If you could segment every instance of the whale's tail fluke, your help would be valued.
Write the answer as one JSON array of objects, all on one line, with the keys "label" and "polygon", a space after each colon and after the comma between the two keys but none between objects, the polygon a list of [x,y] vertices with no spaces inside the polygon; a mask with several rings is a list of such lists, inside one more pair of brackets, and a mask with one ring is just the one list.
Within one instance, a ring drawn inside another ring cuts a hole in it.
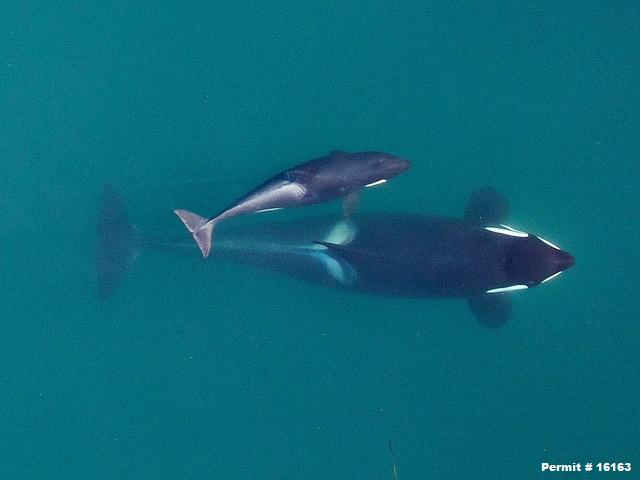
[{"label": "whale's tail fluke", "polygon": [[96,263],[98,286],[98,293],[100,298],[106,298],[112,295],[125,274],[130,264],[136,256],[139,248],[139,234],[136,228],[130,220],[125,208],[125,203],[123,198],[111,185],[104,184],[98,218],[97,231]]},{"label": "whale's tail fluke", "polygon": [[184,224],[188,230],[192,234],[202,253],[203,257],[208,258],[212,245],[213,230],[216,222],[186,210],[179,210],[174,210],[174,212]]}]

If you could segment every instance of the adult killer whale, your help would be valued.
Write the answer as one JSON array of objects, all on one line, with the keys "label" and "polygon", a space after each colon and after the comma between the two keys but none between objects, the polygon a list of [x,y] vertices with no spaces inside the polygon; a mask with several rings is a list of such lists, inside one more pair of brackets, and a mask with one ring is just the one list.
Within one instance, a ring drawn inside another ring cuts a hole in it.
[{"label": "adult killer whale", "polygon": [[[394,213],[360,214],[346,220],[340,217],[320,217],[284,222],[267,222],[226,225],[221,229],[217,249],[211,254],[214,259],[249,264],[324,285],[388,296],[422,298],[466,298],[476,318],[484,325],[495,327],[503,325],[511,315],[510,293],[516,290],[523,290],[547,282],[574,264],[573,257],[547,240],[502,224],[508,208],[506,200],[494,189],[482,189],[472,195],[463,219],[414,214]],[[131,223],[125,211],[123,199],[113,189],[105,189],[98,224],[97,264],[99,291],[103,298],[112,294],[133,258],[141,248],[168,249],[197,254],[194,243],[167,238],[150,237],[139,232]]]},{"label": "adult killer whale", "polygon": [[279,173],[242,197],[211,219],[206,218],[186,210],[178,209],[174,211],[194,237],[204,257],[208,256],[212,246],[213,229],[221,220],[244,214],[321,203],[345,196],[344,213],[349,216],[357,203],[361,188],[380,184],[410,168],[410,161],[382,152],[364,152],[350,153],[339,151],[332,151],[328,155],[314,159]]}]

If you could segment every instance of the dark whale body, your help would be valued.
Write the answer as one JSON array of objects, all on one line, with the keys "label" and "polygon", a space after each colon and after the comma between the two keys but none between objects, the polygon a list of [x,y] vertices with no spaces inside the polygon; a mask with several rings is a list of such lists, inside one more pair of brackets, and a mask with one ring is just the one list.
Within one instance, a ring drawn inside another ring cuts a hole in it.
[{"label": "dark whale body", "polygon": [[[217,248],[212,253],[213,259],[249,264],[323,285],[387,296],[422,298],[467,298],[473,313],[485,325],[495,327],[505,324],[511,314],[510,291],[527,289],[549,280],[574,264],[574,257],[546,240],[498,223],[506,216],[507,206],[503,197],[491,189],[484,189],[473,194],[464,219],[400,213],[360,214],[348,220],[338,217],[319,217],[286,222],[260,222],[221,226]],[[114,200],[113,193],[104,197],[100,223],[110,227],[97,230],[106,238],[98,238],[98,276],[102,292],[111,292],[134,255],[121,252],[122,248],[150,247],[185,251],[197,255],[197,247],[191,242],[165,240],[144,236],[131,227],[125,214],[117,215],[118,209],[104,204]]]},{"label": "dark whale body", "polygon": [[443,298],[466,297],[483,294],[488,291],[518,285],[529,287],[536,285],[553,274],[570,266],[574,260],[568,254],[544,243],[534,235],[518,236],[490,231],[474,222],[461,219],[411,214],[372,214],[354,218],[358,233],[348,245],[341,246],[323,242],[334,259],[347,263],[358,272],[357,278],[350,287],[373,293],[403,297]]}]

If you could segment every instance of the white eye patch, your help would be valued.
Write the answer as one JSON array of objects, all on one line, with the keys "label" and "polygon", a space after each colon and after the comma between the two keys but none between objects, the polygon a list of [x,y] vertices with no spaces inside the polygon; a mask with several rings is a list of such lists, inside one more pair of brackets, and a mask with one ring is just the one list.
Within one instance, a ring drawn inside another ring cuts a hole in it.
[{"label": "white eye patch", "polygon": [[544,283],[549,281],[555,278],[561,274],[563,272],[561,271],[560,271],[553,274],[542,281],[541,283]]},{"label": "white eye patch", "polygon": [[514,285],[506,287],[503,287],[487,290],[486,293],[500,293],[514,291],[526,289],[529,287],[527,285],[517,284],[519,285]]},{"label": "white eye patch", "polygon": [[499,227],[485,227],[485,230],[495,233],[511,236],[525,238],[530,235],[527,233],[516,230],[506,225],[502,225]]}]

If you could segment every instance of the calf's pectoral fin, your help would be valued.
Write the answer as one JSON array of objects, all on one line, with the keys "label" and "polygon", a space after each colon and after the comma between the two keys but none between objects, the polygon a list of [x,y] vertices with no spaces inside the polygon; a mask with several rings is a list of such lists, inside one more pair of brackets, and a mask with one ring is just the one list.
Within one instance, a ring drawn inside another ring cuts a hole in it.
[{"label": "calf's pectoral fin", "polygon": [[507,322],[511,315],[512,307],[511,300],[507,294],[482,294],[473,296],[468,299],[468,304],[477,320],[483,325],[487,327],[496,328],[503,326]]},{"label": "calf's pectoral fin", "polygon": [[351,192],[344,197],[343,204],[343,218],[349,218],[354,213],[358,206],[360,201],[361,195],[361,190],[360,189]]}]

